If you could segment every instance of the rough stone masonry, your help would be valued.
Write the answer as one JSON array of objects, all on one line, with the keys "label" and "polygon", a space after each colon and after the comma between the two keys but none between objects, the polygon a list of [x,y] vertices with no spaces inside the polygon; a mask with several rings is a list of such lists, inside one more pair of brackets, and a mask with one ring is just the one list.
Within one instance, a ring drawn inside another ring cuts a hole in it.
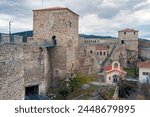
[{"label": "rough stone masonry", "polygon": [[[48,9],[43,9],[33,10],[33,38],[28,38],[28,44],[11,44],[8,42],[0,45],[0,99],[24,99],[28,89],[31,87],[32,92],[39,94],[46,94],[49,87],[57,87],[57,81],[60,79],[65,78],[66,74],[71,71],[74,70],[78,62],[77,60],[78,40],[78,15],[69,9],[67,8],[50,8]],[[55,47],[47,44],[47,42],[51,42],[54,35],[56,38],[57,44]]]}]

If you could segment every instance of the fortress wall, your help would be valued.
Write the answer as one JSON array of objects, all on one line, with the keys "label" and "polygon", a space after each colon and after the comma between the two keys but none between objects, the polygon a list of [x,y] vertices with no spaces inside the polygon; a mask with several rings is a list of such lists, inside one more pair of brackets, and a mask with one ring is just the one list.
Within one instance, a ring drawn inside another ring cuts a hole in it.
[{"label": "fortress wall", "polygon": [[145,60],[150,60],[150,48],[139,48],[139,57],[143,58]]},{"label": "fortress wall", "polygon": [[24,75],[23,58],[23,48],[20,46],[4,44],[0,46],[0,99],[3,100],[8,100],[15,99],[17,100],[24,99],[24,78],[23,73]]},{"label": "fortress wall", "polygon": [[46,65],[50,65],[46,62],[48,62],[48,58],[46,57],[48,57],[46,51],[46,49],[40,47],[24,46],[24,73],[25,83],[25,87],[28,87],[38,85],[39,87],[39,94],[45,94],[46,92],[47,87],[48,83],[48,77],[49,79],[48,74],[49,76],[48,71],[49,67]]}]

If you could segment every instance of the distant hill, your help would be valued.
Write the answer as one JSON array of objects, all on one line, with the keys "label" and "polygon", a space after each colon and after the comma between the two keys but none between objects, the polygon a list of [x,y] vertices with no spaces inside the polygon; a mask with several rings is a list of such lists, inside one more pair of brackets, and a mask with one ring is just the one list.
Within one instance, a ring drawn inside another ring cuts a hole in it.
[{"label": "distant hill", "polygon": [[146,42],[150,42],[150,40],[146,39],[139,38],[139,40]]},{"label": "distant hill", "polygon": [[110,38],[115,39],[115,37],[107,36],[103,36],[91,35],[79,34],[79,37],[88,38],[86,39],[91,38]]},{"label": "distant hill", "polygon": [[[31,29],[30,31],[26,31],[14,33],[12,34],[15,35],[23,36],[23,42],[27,42],[27,37],[32,37],[33,36],[33,32]],[[107,36],[101,36],[93,35],[79,34],[79,37],[82,37],[87,39],[92,38],[110,38],[115,39],[115,37]]]},{"label": "distant hill", "polygon": [[[27,42],[27,37],[32,37],[33,35],[33,31],[32,30],[26,31],[14,33],[12,34],[15,35],[23,36],[23,42]],[[79,34],[79,37],[82,37],[87,39],[92,38],[96,38],[94,39],[99,38],[108,38],[117,39],[115,37],[107,36],[103,36],[93,35]],[[139,38],[139,40],[147,42],[150,42],[150,40],[146,39]],[[0,34],[1,34],[1,33],[0,32]]]}]

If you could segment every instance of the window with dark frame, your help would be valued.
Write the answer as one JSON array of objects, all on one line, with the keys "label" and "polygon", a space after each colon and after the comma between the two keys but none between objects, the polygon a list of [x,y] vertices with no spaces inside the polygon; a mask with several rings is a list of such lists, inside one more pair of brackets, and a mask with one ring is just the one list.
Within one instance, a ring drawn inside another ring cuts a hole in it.
[{"label": "window with dark frame", "polygon": [[97,52],[97,55],[99,55],[99,52]]},{"label": "window with dark frame", "polygon": [[150,73],[146,72],[143,72],[143,75],[148,75]]},{"label": "window with dark frame", "polygon": [[92,54],[92,50],[90,50],[90,54]]},{"label": "window with dark frame", "polygon": [[106,52],[103,52],[103,55],[106,55]]},{"label": "window with dark frame", "polygon": [[124,40],[122,40],[121,43],[124,44]]},{"label": "window with dark frame", "polygon": [[102,55],[102,51],[100,51],[100,55]]}]

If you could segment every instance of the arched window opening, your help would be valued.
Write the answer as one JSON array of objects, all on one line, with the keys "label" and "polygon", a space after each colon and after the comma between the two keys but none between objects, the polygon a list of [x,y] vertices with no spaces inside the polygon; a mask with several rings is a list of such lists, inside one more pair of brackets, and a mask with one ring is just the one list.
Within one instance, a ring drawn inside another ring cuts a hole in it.
[{"label": "arched window opening", "polygon": [[92,50],[90,50],[90,54],[92,54]]},{"label": "arched window opening", "polygon": [[106,55],[105,51],[104,53],[103,51],[103,55]]},{"label": "arched window opening", "polygon": [[57,45],[56,36],[54,34],[52,37],[53,44],[56,46]]}]

